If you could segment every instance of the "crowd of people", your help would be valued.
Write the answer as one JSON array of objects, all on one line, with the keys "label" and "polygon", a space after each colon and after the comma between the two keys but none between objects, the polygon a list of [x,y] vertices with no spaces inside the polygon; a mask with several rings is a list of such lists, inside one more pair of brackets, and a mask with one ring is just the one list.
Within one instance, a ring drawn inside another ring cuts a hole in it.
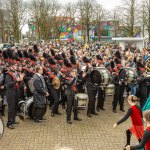
[{"label": "crowd of people", "polygon": [[[132,107],[138,114],[145,104],[150,93],[150,50],[146,49],[141,50],[133,48],[122,49],[119,45],[106,43],[95,42],[86,44],[74,42],[52,42],[48,44],[13,46],[6,46],[0,50],[0,95],[2,100],[1,102],[0,113],[3,117],[5,114],[5,106],[8,105],[8,115],[7,128],[14,129],[14,124],[18,123],[15,119],[18,114],[21,119],[25,119],[18,113],[18,104],[20,100],[25,100],[33,96],[33,102],[35,110],[34,121],[36,123],[41,123],[44,118],[45,110],[48,102],[52,118],[56,115],[61,115],[59,107],[66,108],[66,120],[68,124],[72,124],[71,117],[72,109],[74,114],[74,120],[81,121],[78,114],[78,105],[75,98],[75,93],[87,93],[88,97],[87,113],[87,117],[92,117],[92,115],[98,115],[98,111],[105,110],[104,104],[106,96],[105,87],[94,84],[91,79],[91,74],[94,69],[98,68],[104,68],[109,71],[111,81],[114,85],[114,92],[112,104],[112,111],[117,114],[117,106],[119,102],[120,110],[121,111],[125,112],[124,105],[124,96],[126,91],[128,95],[131,95],[140,98],[140,107]],[[125,68],[134,68],[135,72],[134,79],[129,84],[127,81],[128,77]],[[126,120],[132,113],[133,111],[130,107],[130,109],[124,119],[118,122],[115,126]],[[132,131],[128,130],[127,132],[128,140],[127,145],[130,145],[129,137]],[[33,83],[33,92],[32,90],[29,83]],[[138,139],[140,142],[142,138],[141,134]],[[149,118],[145,118],[149,121]]]}]

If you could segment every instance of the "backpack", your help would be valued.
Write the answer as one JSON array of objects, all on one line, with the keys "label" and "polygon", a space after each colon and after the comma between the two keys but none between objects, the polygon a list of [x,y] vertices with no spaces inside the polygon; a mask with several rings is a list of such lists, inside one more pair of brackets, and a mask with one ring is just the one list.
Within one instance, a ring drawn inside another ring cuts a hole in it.
[{"label": "backpack", "polygon": [[34,93],[35,88],[33,82],[33,78],[32,78],[27,82],[29,83],[27,83],[32,94],[33,93]]}]

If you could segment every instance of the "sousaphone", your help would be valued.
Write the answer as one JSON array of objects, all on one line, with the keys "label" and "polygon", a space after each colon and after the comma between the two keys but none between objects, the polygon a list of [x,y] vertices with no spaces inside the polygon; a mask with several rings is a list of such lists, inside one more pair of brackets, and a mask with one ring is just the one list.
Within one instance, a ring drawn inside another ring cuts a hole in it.
[{"label": "sousaphone", "polygon": [[52,86],[53,84],[54,89],[59,89],[61,84],[61,83],[58,77],[56,76],[55,76],[52,81]]}]

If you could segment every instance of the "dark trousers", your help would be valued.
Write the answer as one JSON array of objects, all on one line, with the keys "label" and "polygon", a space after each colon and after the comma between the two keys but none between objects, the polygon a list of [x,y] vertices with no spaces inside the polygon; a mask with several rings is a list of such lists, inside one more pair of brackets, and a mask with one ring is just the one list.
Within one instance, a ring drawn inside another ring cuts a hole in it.
[{"label": "dark trousers", "polygon": [[119,97],[120,89],[119,85],[115,85],[115,92],[112,104],[113,106],[113,110],[115,110],[119,101]]},{"label": "dark trousers", "polygon": [[98,98],[97,105],[97,109],[102,109],[104,107],[104,103],[105,97],[104,90],[101,89],[103,88],[98,88]]},{"label": "dark trousers", "polygon": [[91,88],[87,88],[88,95],[89,99],[88,106],[87,114],[90,114],[95,112],[95,104],[96,98],[97,90],[95,90]]},{"label": "dark trousers", "polygon": [[8,106],[8,120],[7,125],[10,125],[14,123],[15,122],[15,118],[17,114],[18,99],[18,92],[14,93],[13,92],[13,97],[11,99],[6,97],[7,98]]},{"label": "dark trousers", "polygon": [[139,92],[140,104],[140,105],[142,109],[145,104],[147,99],[147,87],[144,87],[140,88]]},{"label": "dark trousers", "polygon": [[61,90],[61,101],[58,103],[63,105],[61,106],[65,106],[65,104],[67,100],[67,95],[65,94],[65,90]]},{"label": "dark trousers", "polygon": [[72,109],[73,107],[74,117],[75,118],[79,117],[78,116],[77,104],[75,99],[75,95],[73,94],[68,94],[67,97],[67,121],[70,120],[71,120],[71,115]]},{"label": "dark trousers", "polygon": [[1,93],[0,96],[2,100],[1,103],[0,110],[0,114],[4,114],[5,107],[4,102],[4,98],[5,94],[3,93]]},{"label": "dark trousers", "polygon": [[150,85],[147,85],[147,99],[149,97],[150,93]]},{"label": "dark trousers", "polygon": [[38,120],[39,120],[43,118],[45,109],[43,108],[36,107],[35,110],[35,118],[33,119]]},{"label": "dark trousers", "polygon": [[119,101],[120,109],[123,109],[124,107],[124,100],[123,93],[124,95],[125,86],[124,85],[120,85],[119,88],[120,88],[119,95]]},{"label": "dark trousers", "polygon": [[54,103],[52,107],[52,111],[53,113],[57,113],[58,111],[59,104],[60,98],[60,90],[53,89],[52,91],[53,95],[52,93],[54,99]]},{"label": "dark trousers", "polygon": [[[130,143],[130,142],[132,134],[130,130],[128,130],[130,129],[126,130],[126,134],[127,140],[126,146],[131,144]],[[141,142],[141,139],[138,139],[139,143]]]},{"label": "dark trousers", "polygon": [[28,85],[26,83],[27,89],[26,93],[27,97],[32,97],[33,96],[33,92],[32,94],[31,92]]}]

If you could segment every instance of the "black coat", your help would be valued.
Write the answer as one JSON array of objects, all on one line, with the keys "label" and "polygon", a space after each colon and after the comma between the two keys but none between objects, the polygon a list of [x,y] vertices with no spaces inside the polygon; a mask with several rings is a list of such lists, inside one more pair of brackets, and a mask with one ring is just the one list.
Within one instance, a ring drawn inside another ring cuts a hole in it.
[{"label": "black coat", "polygon": [[18,96],[18,88],[16,86],[17,81],[13,79],[13,77],[9,74],[6,75],[5,83],[6,95],[8,106],[8,121],[7,123],[8,125],[13,123],[15,121],[15,117],[17,112]]},{"label": "black coat", "polygon": [[45,82],[44,84],[42,80],[36,73],[33,77],[33,82],[35,89],[33,95],[33,102],[35,107],[41,108],[45,108],[46,102],[46,96],[47,88]]}]

